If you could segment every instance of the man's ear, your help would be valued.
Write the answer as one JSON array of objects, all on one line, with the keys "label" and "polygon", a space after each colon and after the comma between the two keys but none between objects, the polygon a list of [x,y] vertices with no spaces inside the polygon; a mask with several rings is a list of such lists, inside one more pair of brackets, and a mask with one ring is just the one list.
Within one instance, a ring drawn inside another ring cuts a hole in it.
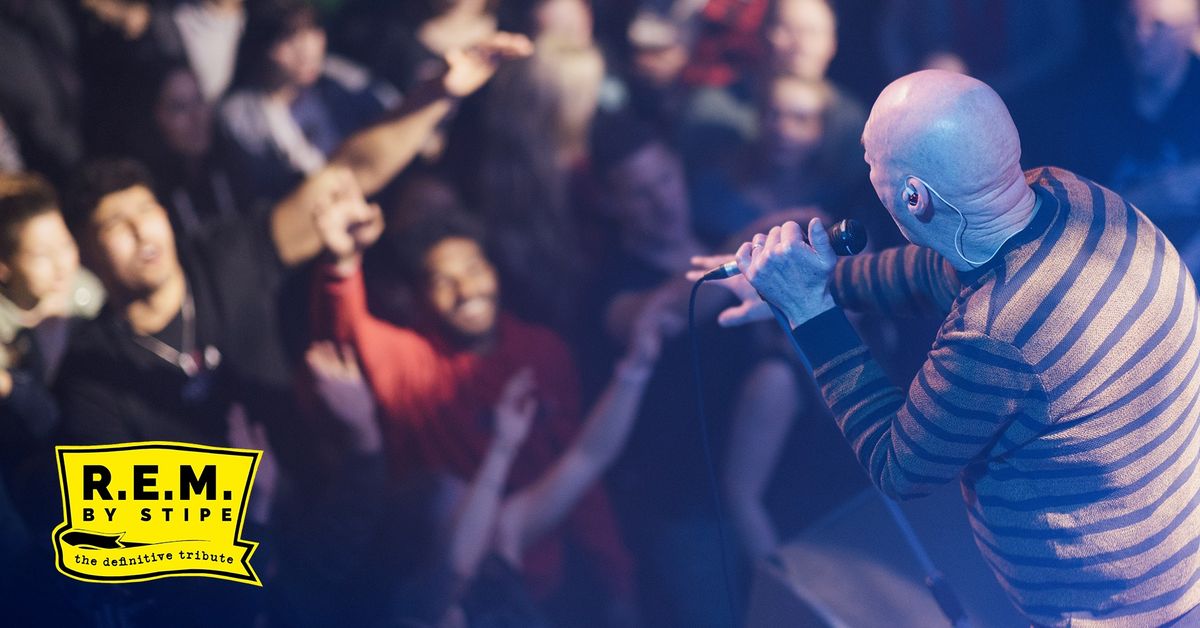
[{"label": "man's ear", "polygon": [[12,269],[7,263],[0,261],[0,284],[8,284],[10,280],[12,273]]},{"label": "man's ear", "polygon": [[902,202],[906,211],[920,222],[927,223],[932,217],[932,205],[928,188],[921,180],[914,177],[906,177],[902,194]]}]

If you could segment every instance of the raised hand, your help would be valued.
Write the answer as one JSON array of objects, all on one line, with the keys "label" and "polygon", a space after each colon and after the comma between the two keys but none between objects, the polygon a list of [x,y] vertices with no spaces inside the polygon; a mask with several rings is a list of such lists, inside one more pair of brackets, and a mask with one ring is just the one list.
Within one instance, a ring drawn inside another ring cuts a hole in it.
[{"label": "raised hand", "polygon": [[527,367],[517,372],[505,385],[494,409],[494,421],[495,443],[511,453],[515,453],[527,437],[537,410],[537,400],[534,394],[536,383],[532,369]]},{"label": "raised hand", "polygon": [[677,334],[686,324],[686,320],[676,311],[673,295],[666,291],[659,291],[647,301],[634,321],[629,346],[620,366],[624,374],[631,375],[635,373],[647,376],[659,357],[663,337]]},{"label": "raised hand", "polygon": [[342,166],[329,166],[311,176],[294,193],[298,200],[309,206],[316,230],[324,248],[339,262],[350,260],[357,261],[359,254],[377,241],[383,230],[382,214],[378,205],[367,203],[352,171]]},{"label": "raised hand", "polygon": [[305,354],[306,361],[313,376],[316,392],[326,405],[351,433],[352,443],[356,450],[365,453],[376,451],[381,447],[382,441],[376,415],[376,404],[371,391],[359,367],[356,354],[352,346],[344,344],[340,346],[331,341],[319,341],[312,344]]},{"label": "raised hand", "polygon": [[[718,316],[718,323],[724,327],[732,327],[749,323],[770,319],[772,315],[766,303],[762,301],[757,292],[743,274],[713,282],[732,292],[741,302],[724,310]],[[698,281],[708,270],[734,259],[734,255],[718,255],[716,256],[697,256],[690,259],[694,269],[686,273],[687,280]]]},{"label": "raised hand", "polygon": [[818,218],[813,218],[808,225],[808,242],[804,240],[799,224],[790,220],[781,226],[772,228],[767,235],[757,234],[751,242],[744,243],[738,250],[735,256],[738,266],[749,283],[762,298],[780,308],[793,328],[835,306],[827,284],[836,262],[836,255],[831,246],[828,234]]},{"label": "raised hand", "polygon": [[476,46],[463,50],[454,50],[447,53],[445,58],[448,68],[442,79],[442,86],[446,93],[452,97],[461,98],[469,95],[476,91],[492,77],[502,61],[529,56],[533,51],[533,45],[527,37],[517,34],[498,32]]}]

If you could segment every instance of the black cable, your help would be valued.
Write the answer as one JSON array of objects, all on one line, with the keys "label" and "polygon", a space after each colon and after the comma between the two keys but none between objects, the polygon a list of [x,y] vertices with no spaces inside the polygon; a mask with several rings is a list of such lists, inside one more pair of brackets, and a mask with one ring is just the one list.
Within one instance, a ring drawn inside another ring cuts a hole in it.
[{"label": "black cable", "polygon": [[730,572],[726,552],[727,546],[725,528],[725,522],[711,448],[705,409],[699,345],[695,324],[695,304],[698,290],[705,280],[700,278],[692,287],[689,302],[688,315],[689,333],[696,390],[697,412],[703,449],[710,483],[711,494],[718,532],[722,572],[726,595],[730,626],[737,626],[735,618],[739,616],[733,590],[730,584]]}]

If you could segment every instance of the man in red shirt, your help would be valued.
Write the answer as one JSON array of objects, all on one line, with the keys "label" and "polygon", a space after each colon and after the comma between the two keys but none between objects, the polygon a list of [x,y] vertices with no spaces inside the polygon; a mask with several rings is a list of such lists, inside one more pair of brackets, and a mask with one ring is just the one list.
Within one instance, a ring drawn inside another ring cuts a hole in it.
[{"label": "man in red shirt", "polygon": [[[379,238],[382,227],[377,207],[364,205],[358,196],[362,210],[351,218],[358,225],[337,225],[321,230],[332,235],[326,246],[336,260],[319,270],[314,288],[314,337],[353,344],[378,404],[391,468],[398,479],[408,478],[417,470],[444,472],[465,480],[473,477],[491,442],[491,414],[507,381],[524,368],[533,370],[539,414],[509,477],[509,491],[518,490],[536,480],[572,442],[581,417],[577,372],[566,345],[552,331],[523,322],[500,310],[497,272],[482,250],[480,232],[464,217],[444,216],[407,226],[397,251],[413,259],[401,266],[415,272],[421,321],[411,330],[374,317],[368,310],[359,252]],[[598,486],[587,494],[567,520],[565,534],[577,543],[611,587],[612,596],[620,601],[632,601],[632,562],[619,538],[607,496]],[[545,598],[556,590],[562,578],[564,534],[551,534],[528,550],[521,567],[536,598]],[[329,214],[337,221],[347,214]]]}]

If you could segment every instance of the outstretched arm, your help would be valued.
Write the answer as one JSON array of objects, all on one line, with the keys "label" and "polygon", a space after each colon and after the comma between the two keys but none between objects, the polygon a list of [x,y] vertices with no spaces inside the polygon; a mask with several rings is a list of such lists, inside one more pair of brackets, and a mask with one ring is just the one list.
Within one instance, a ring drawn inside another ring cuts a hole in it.
[{"label": "outstretched arm", "polygon": [[[271,209],[269,220],[270,234],[278,256],[285,266],[293,267],[313,259],[325,250],[331,238],[338,235],[321,232],[323,227],[338,227],[345,229],[362,221],[362,208],[367,207],[363,199],[352,172],[343,166],[331,165],[313,173]],[[330,217],[339,213],[343,218],[341,225],[334,225]]]},{"label": "outstretched arm", "polygon": [[532,54],[532,45],[525,36],[508,33],[497,33],[479,45],[467,50],[452,51],[446,56],[447,70],[443,75],[418,86],[389,118],[348,138],[336,152],[331,162],[350,168],[366,195],[374,195],[410,163],[444,118],[452,111],[455,101],[473,93],[489,80],[503,60]]},{"label": "outstretched arm", "polygon": [[360,456],[371,456],[379,454],[382,450],[383,444],[375,400],[360,367],[357,354],[352,345],[347,343],[339,345],[331,341],[315,341],[306,352],[305,359],[313,378],[313,386],[318,396],[343,429],[351,453]]},{"label": "outstretched arm", "polygon": [[[930,315],[946,315],[960,288],[957,276],[947,261],[931,249],[911,244],[878,252],[837,259],[830,273],[827,286],[833,302],[851,311],[874,311],[896,317],[916,317]],[[717,321],[723,326],[735,326],[771,318],[771,312],[743,274],[717,282],[738,297],[739,303],[721,312]],[[687,279],[696,280],[708,269],[735,259],[733,254],[692,258],[693,270],[688,272]]]},{"label": "outstretched arm", "polygon": [[513,564],[518,564],[525,549],[563,520],[579,500],[605,471],[624,446],[659,354],[662,329],[676,323],[664,300],[649,303],[637,322],[634,337],[628,353],[618,365],[612,378],[592,409],[579,435],[570,447],[540,479],[505,502],[500,517],[497,541],[500,553]]},{"label": "outstretched arm", "polygon": [[452,109],[456,100],[471,94],[488,81],[503,60],[530,54],[533,47],[525,36],[497,32],[492,38],[467,51],[454,51],[447,55],[447,70],[443,75],[418,86],[398,109],[386,119],[353,135],[343,143],[325,168],[312,175],[273,208],[270,219],[272,236],[280,259],[288,266],[294,266],[309,260],[321,253],[324,243],[321,233],[314,226],[314,219],[329,205],[346,194],[346,177],[352,178],[359,194],[374,195],[408,165],[436,128]]},{"label": "outstretched arm", "polygon": [[[352,175],[342,167],[330,171],[328,189],[323,195],[322,202],[311,209],[308,218],[310,226],[317,240],[318,251],[324,251],[328,262],[317,269],[312,300],[312,330],[314,338],[320,340],[331,339],[356,345],[361,329],[374,321],[367,308],[365,290],[360,271],[361,253],[378,239],[383,229],[382,217],[378,206],[367,204]],[[370,356],[362,355],[370,372]],[[361,355],[365,347],[356,346]]]},{"label": "outstretched arm", "polygon": [[512,464],[528,433],[537,409],[537,403],[533,393],[536,385],[532,371],[527,368],[519,372],[507,383],[495,410],[495,435],[474,479],[470,484],[455,516],[449,550],[449,564],[459,583],[466,583],[472,579],[493,542],[499,506]]}]

